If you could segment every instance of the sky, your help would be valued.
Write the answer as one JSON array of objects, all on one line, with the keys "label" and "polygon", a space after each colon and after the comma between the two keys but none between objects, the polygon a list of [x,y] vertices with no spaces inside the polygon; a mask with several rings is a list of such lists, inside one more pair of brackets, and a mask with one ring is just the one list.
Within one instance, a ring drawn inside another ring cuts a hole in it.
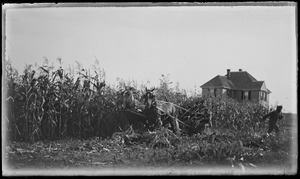
[{"label": "sky", "polygon": [[235,72],[242,68],[259,81],[265,81],[267,88],[272,92],[270,96],[270,105],[283,104],[283,112],[290,112],[297,113],[297,61],[296,40],[297,33],[295,25],[295,6],[182,6],[164,7],[67,7],[35,8],[6,8],[5,25],[4,35],[5,39],[5,58],[11,60],[14,67],[22,72],[26,64],[35,64],[42,65],[45,57],[56,66],[59,66],[56,58],[61,58],[65,67],[76,66],[76,61],[80,62],[85,68],[91,68],[97,58],[100,66],[106,73],[105,79],[108,84],[117,84],[117,78],[127,80],[135,80],[140,84],[149,81],[152,86],[158,86],[161,74],[168,75],[173,84],[179,83],[180,88],[201,93],[200,86],[217,75],[225,75],[228,68]]}]

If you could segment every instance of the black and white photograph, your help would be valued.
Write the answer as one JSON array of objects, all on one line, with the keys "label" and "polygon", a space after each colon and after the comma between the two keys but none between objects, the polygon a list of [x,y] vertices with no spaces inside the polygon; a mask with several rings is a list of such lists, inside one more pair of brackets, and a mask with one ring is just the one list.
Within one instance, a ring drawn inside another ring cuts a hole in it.
[{"label": "black and white photograph", "polygon": [[296,175],[298,170],[298,117],[297,113],[298,69],[297,41],[298,37],[296,2],[213,2],[179,2],[159,3],[147,2],[133,3],[38,3],[24,4],[2,3],[2,176],[128,176],[193,175]]}]

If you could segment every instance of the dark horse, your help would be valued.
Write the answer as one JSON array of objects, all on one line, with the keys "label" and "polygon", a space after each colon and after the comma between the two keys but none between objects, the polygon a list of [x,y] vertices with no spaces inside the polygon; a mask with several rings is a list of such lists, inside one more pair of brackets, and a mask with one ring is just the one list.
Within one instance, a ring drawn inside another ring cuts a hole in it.
[{"label": "dark horse", "polygon": [[138,93],[135,88],[131,87],[125,87],[125,88],[121,93],[122,104],[122,108],[119,112],[119,117],[121,122],[121,126],[125,127],[125,129],[129,125],[131,125],[135,130],[139,130],[143,131],[150,127],[147,127],[148,123],[146,115],[142,114],[142,112],[144,109],[144,105],[142,105],[139,101],[135,99],[134,94],[138,96]]},{"label": "dark horse", "polygon": [[[170,124],[171,126],[172,131],[176,134],[180,134],[180,132],[178,120],[175,106],[173,103],[162,101],[157,100],[155,95],[153,93],[154,89],[148,90],[146,87],[146,92],[143,96],[145,105],[145,108],[144,112],[147,117],[151,127],[151,125],[155,125],[159,127],[161,126],[165,126]],[[160,118],[163,117],[162,119]]]}]

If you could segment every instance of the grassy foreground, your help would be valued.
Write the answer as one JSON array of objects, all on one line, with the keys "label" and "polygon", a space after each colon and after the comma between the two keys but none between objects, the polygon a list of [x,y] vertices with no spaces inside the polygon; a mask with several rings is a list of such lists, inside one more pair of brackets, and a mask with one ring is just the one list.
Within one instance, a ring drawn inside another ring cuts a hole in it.
[{"label": "grassy foreground", "polygon": [[[104,139],[94,138],[87,140],[75,140],[71,139],[49,142],[43,141],[32,143],[11,142],[5,149],[6,166],[10,170],[20,174],[24,171],[35,171],[30,174],[37,175],[36,171],[43,171],[44,169],[53,171],[58,170],[64,173],[73,175],[83,169],[91,172],[80,174],[93,174],[92,171],[96,172],[115,171],[111,173],[103,173],[108,175],[125,174],[129,171],[139,175],[150,174],[294,174],[296,167],[296,160],[297,156],[293,147],[293,140],[295,148],[295,140],[297,136],[288,129],[283,131],[284,135],[290,134],[291,139],[282,139],[276,140],[275,136],[257,136],[257,140],[251,143],[233,141],[233,137],[228,134],[219,133],[208,135],[195,135],[191,137],[185,136],[177,137],[169,135],[169,131],[165,129],[151,133],[145,133],[140,135],[131,131],[127,131],[122,133],[118,133],[109,139]],[[41,176],[46,173],[40,173]]]}]

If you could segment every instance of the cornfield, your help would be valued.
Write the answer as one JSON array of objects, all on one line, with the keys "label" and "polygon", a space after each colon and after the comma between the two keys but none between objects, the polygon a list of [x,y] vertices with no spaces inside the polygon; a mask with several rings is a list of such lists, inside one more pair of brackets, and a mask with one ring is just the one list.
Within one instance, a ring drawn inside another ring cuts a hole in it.
[{"label": "cornfield", "polygon": [[[5,91],[7,91],[5,98],[7,109],[5,116],[7,123],[7,133],[10,139],[16,141],[24,141],[53,140],[68,138],[84,139],[97,136],[103,138],[110,137],[113,133],[124,129],[125,122],[120,113],[123,101],[122,96],[122,89],[126,88],[125,81],[119,81],[119,85],[115,88],[105,85],[105,72],[99,68],[99,64],[96,60],[92,74],[90,69],[83,69],[79,62],[77,72],[63,69],[61,65],[61,59],[58,59],[59,63],[58,70],[51,66],[46,62],[34,71],[29,64],[24,70],[24,74],[21,75],[14,69],[9,61],[5,62]],[[267,111],[259,105],[248,103],[242,104],[230,99],[195,97],[187,97],[186,93],[175,90],[168,87],[169,82],[167,78],[161,79],[161,85],[157,90],[157,97],[163,100],[166,99],[187,110],[183,110],[179,109],[179,119],[183,122],[179,125],[185,132],[191,135],[197,132],[196,129],[199,125],[204,117],[204,109],[210,109],[212,113],[212,124],[214,129],[226,129],[234,132],[241,131],[247,135],[254,133],[261,129],[258,121]],[[75,81],[75,75],[78,76]],[[143,93],[140,90],[138,94]]]},{"label": "cornfield", "polygon": [[77,72],[78,79],[74,80],[74,73],[69,73],[61,67],[55,70],[53,66],[46,64],[38,68],[39,72],[32,70],[32,65],[26,66],[23,75],[18,75],[17,71],[13,68],[9,62],[5,62],[5,84],[7,113],[6,115],[8,135],[11,140],[24,141],[49,140],[53,140],[71,137],[72,138],[87,138],[93,136],[98,136],[105,137],[111,135],[117,126],[116,125],[115,111],[119,108],[118,104],[118,93],[117,91],[105,86],[103,79],[104,74],[103,71],[94,71],[94,76],[91,75],[89,70],[80,68]]}]

